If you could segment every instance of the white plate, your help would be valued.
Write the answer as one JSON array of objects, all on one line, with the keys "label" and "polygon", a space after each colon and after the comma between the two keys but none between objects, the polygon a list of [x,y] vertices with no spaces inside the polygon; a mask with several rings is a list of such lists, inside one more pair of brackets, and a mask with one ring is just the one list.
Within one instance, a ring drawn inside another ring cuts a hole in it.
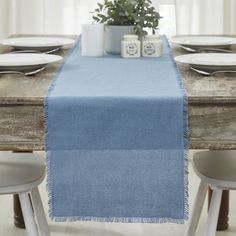
[{"label": "white plate", "polygon": [[172,43],[177,44],[185,46],[194,47],[192,46],[200,47],[204,46],[209,47],[226,46],[229,46],[236,43],[236,39],[231,37],[217,36],[175,36],[170,39],[171,44]]},{"label": "white plate", "polygon": [[71,39],[72,38],[60,37],[40,37],[36,36],[34,37],[20,37],[4,39],[0,41],[1,44],[7,46],[11,46],[20,49],[31,49],[43,51],[50,50],[61,47],[71,45],[75,43],[75,40]]},{"label": "white plate", "polygon": [[195,54],[187,54],[175,57],[175,60],[178,62],[186,64],[196,65],[200,65],[219,66],[236,66],[236,53],[197,53]]},{"label": "white plate", "polygon": [[193,67],[200,69],[219,70],[225,70],[223,69],[231,70],[235,70],[236,66],[236,54],[232,53],[197,53],[195,54],[187,54],[175,57],[176,62],[187,64]]},{"label": "white plate", "polygon": [[62,60],[61,56],[45,54],[37,53],[21,53],[17,54],[1,54],[0,57],[0,70],[10,70],[17,71],[28,71],[36,69],[52,63],[58,62]]}]

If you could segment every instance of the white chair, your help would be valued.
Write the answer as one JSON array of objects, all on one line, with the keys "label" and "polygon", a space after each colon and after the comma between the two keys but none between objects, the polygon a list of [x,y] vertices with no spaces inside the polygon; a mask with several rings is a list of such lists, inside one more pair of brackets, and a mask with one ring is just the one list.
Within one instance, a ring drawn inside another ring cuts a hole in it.
[{"label": "white chair", "polygon": [[221,201],[222,193],[223,190],[231,190],[236,189],[236,153],[232,151],[203,151],[195,154],[193,158],[193,167],[196,173],[200,178],[201,180],[195,202],[192,214],[190,218],[190,223],[186,232],[185,236],[194,236],[196,231],[199,220],[204,203],[208,188],[210,186],[213,192],[209,209],[206,229],[203,236],[215,236]]},{"label": "white chair", "polygon": [[27,232],[29,236],[49,236],[50,234],[42,203],[39,193],[38,186],[43,180],[45,176],[45,165],[43,159],[38,154],[26,153],[8,153],[6,152],[0,156],[0,194],[19,194],[20,201]]}]

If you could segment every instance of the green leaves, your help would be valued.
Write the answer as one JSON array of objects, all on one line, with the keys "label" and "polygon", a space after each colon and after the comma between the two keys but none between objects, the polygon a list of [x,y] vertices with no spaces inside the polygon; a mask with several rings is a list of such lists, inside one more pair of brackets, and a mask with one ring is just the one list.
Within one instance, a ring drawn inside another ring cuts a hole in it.
[{"label": "green leaves", "polygon": [[146,28],[150,28],[154,32],[158,27],[160,18],[160,14],[156,11],[152,4],[151,0],[104,0],[103,3],[97,3],[98,7],[94,11],[93,19],[99,23],[105,23],[111,25],[134,25],[134,30],[139,36],[143,36],[147,34]]}]

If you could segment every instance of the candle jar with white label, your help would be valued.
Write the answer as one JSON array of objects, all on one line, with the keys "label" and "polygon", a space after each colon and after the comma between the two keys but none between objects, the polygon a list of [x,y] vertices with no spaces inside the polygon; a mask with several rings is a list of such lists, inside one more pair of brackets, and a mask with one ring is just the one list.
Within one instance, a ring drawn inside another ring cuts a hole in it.
[{"label": "candle jar with white label", "polygon": [[141,47],[140,42],[137,35],[124,35],[121,45],[121,53],[122,57],[127,58],[136,58],[140,57],[141,53]]},{"label": "candle jar with white label", "polygon": [[142,56],[145,57],[160,57],[163,53],[163,43],[161,37],[158,35],[148,35],[144,37],[142,48]]}]

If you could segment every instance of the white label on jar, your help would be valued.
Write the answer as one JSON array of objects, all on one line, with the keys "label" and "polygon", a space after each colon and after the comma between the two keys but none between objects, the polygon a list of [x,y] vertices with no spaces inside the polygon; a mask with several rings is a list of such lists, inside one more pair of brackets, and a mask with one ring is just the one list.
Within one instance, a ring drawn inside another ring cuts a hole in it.
[{"label": "white label on jar", "polygon": [[146,43],[144,46],[144,53],[147,55],[152,55],[156,53],[156,48],[154,43]]},{"label": "white label on jar", "polygon": [[129,43],[131,44],[126,45],[126,53],[129,55],[136,55],[138,52],[138,48],[137,44],[133,43]]}]

